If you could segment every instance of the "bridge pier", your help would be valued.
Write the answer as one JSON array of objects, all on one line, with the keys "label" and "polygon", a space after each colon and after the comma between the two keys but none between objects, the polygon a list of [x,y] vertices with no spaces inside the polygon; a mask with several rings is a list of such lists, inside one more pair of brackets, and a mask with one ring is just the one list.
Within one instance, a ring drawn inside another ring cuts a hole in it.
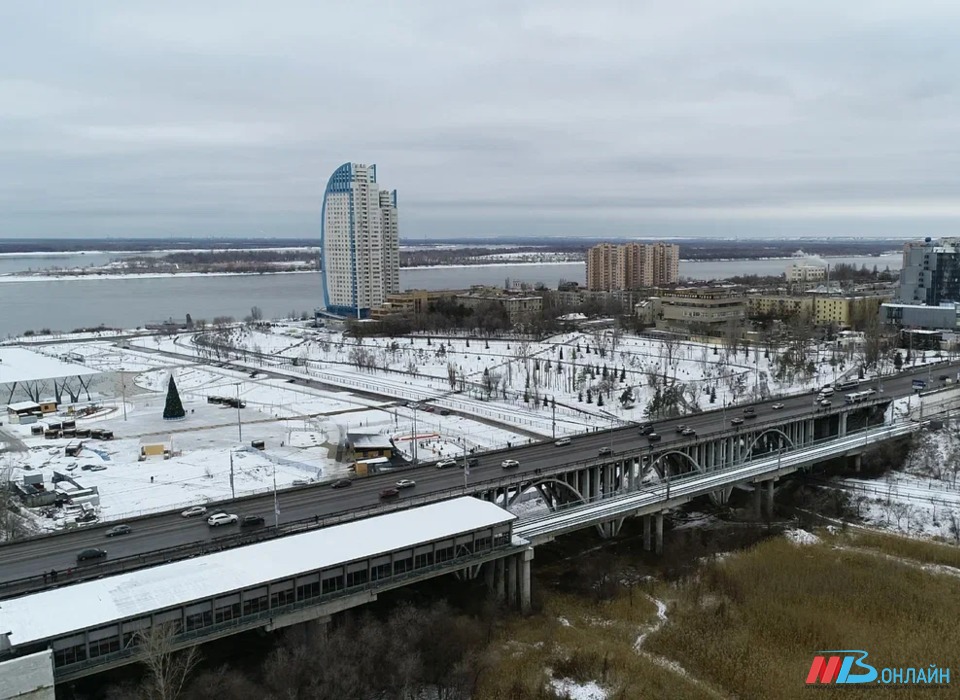
[{"label": "bridge pier", "polygon": [[838,436],[843,437],[847,435],[847,412],[843,412],[838,415],[839,423]]},{"label": "bridge pier", "polygon": [[650,552],[652,548],[652,539],[651,535],[652,523],[652,515],[645,515],[643,518],[644,551]]},{"label": "bridge pier", "polygon": [[763,508],[765,517],[769,519],[773,517],[774,485],[776,481],[772,479],[764,482],[765,487],[764,491]]},{"label": "bridge pier", "polygon": [[863,454],[859,453],[853,456],[853,468],[856,473],[860,473],[862,464],[862,455]]},{"label": "bridge pier", "polygon": [[752,496],[753,514],[754,518],[759,519],[761,516],[761,482],[754,482]]},{"label": "bridge pier", "polygon": [[657,555],[661,555],[663,550],[663,513],[657,513],[655,517],[656,528],[655,537],[655,552]]},{"label": "bridge pier", "polygon": [[532,605],[531,586],[531,562],[534,557],[534,548],[530,547],[518,556],[519,560],[519,574],[520,610],[522,614],[530,614]]}]

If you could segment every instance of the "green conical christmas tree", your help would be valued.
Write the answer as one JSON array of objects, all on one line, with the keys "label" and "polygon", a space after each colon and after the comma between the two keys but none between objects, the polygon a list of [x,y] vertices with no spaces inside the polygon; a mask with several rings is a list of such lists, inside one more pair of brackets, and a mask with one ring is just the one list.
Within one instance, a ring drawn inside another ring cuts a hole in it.
[{"label": "green conical christmas tree", "polygon": [[168,385],[168,389],[163,416],[165,420],[181,419],[185,417],[185,412],[173,377],[171,373]]}]

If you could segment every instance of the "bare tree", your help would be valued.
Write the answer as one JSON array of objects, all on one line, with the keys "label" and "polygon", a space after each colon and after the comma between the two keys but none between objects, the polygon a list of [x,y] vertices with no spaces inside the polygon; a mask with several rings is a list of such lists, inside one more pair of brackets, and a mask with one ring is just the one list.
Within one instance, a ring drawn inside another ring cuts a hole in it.
[{"label": "bare tree", "polygon": [[198,647],[190,646],[181,651],[175,651],[175,639],[178,627],[173,623],[162,623],[153,626],[138,634],[139,648],[148,672],[147,677],[141,687],[142,696],[151,700],[175,700],[181,696],[188,678],[201,659]]}]

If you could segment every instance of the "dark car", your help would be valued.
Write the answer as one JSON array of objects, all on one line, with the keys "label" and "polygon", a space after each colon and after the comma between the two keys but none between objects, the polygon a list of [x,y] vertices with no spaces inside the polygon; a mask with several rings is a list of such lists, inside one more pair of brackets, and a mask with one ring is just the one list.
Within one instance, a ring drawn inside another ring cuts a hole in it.
[{"label": "dark car", "polygon": [[654,431],[653,425],[650,424],[640,425],[639,432],[640,435],[648,435]]},{"label": "dark car", "polygon": [[97,548],[92,548],[86,549],[78,553],[77,558],[77,563],[82,562],[104,558],[108,555],[105,550]]},{"label": "dark car", "polygon": [[675,427],[675,431],[677,434],[681,434],[689,427],[684,424],[680,424]]},{"label": "dark car", "polygon": [[245,515],[242,519],[240,523],[241,527],[257,527],[265,525],[265,520],[263,516],[257,515]]},{"label": "dark car", "polygon": [[348,487],[352,485],[352,481],[347,478],[343,478],[338,480],[333,483],[331,488],[338,489],[344,488]]},{"label": "dark car", "polygon": [[399,496],[400,492],[397,488],[387,488],[380,491],[379,496],[382,499],[388,499],[395,498]]},{"label": "dark car", "polygon": [[106,531],[105,535],[108,537],[131,534],[132,528],[128,525],[124,524],[120,524],[113,527]]},{"label": "dark car", "polygon": [[694,429],[687,427],[682,433],[683,436],[687,436],[688,437],[697,435],[696,431]]},{"label": "dark car", "polygon": [[611,446],[600,447],[598,453],[600,456],[611,455],[613,454],[613,450]]},{"label": "dark car", "polygon": [[472,457],[468,459],[467,464],[469,467],[475,467],[479,465],[479,459],[475,457]]},{"label": "dark car", "polygon": [[751,407],[743,408],[743,412],[745,416],[754,415],[756,414],[755,408]]},{"label": "dark car", "polygon": [[649,442],[656,442],[661,440],[662,439],[660,434],[654,432],[647,434],[647,438]]},{"label": "dark car", "polygon": [[736,417],[731,419],[731,421],[730,421],[732,425],[740,425],[744,422],[742,418]]}]

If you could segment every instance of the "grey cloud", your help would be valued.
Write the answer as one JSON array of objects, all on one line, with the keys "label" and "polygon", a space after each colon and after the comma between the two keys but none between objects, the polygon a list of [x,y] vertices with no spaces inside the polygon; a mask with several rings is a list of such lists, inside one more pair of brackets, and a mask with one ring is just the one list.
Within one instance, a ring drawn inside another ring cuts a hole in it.
[{"label": "grey cloud", "polygon": [[56,1],[2,5],[0,15],[0,235],[270,234],[307,236],[317,233],[321,193],[330,171],[344,161],[377,162],[383,185],[400,190],[402,234],[409,237],[524,233],[615,234],[645,227],[681,234],[727,235],[777,233],[793,218],[801,221],[792,230],[885,235],[906,223],[912,233],[939,234],[960,204],[957,73],[960,51],[953,36],[960,8],[944,3],[852,0],[835,6],[749,0],[632,3],[601,0],[588,5],[562,0],[468,4],[421,0],[402,4],[226,1],[153,3],[115,0],[83,4]]}]

